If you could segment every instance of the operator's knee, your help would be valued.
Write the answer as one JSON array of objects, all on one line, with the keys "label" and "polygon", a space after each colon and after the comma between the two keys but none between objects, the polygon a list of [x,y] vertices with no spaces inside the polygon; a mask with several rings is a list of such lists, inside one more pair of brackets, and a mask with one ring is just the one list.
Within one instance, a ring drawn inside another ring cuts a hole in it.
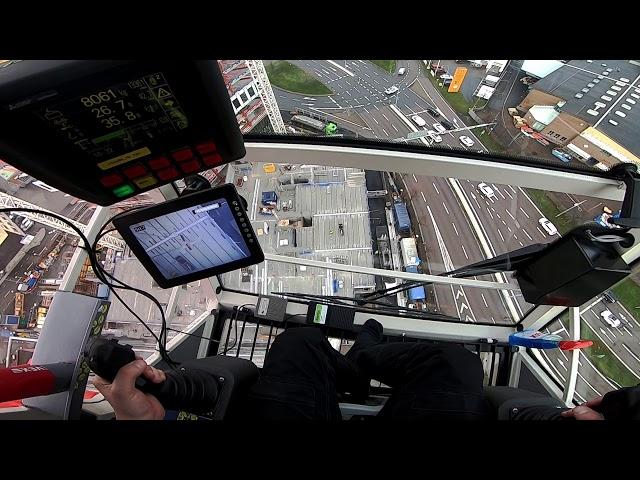
[{"label": "operator's knee", "polygon": [[274,341],[272,348],[290,348],[305,344],[307,345],[312,344],[316,344],[324,342],[326,340],[320,329],[313,327],[299,327],[295,328],[290,328],[279,334]]},{"label": "operator's knee", "polygon": [[431,382],[435,381],[450,388],[465,390],[477,390],[482,388],[483,376],[483,368],[479,356],[461,346],[453,344],[441,344],[436,346],[418,345],[411,370],[414,378],[424,376]]},{"label": "operator's knee", "polygon": [[317,356],[317,352],[326,351],[328,343],[319,328],[309,327],[297,327],[288,329],[278,335],[275,339],[268,354],[267,358],[274,359],[280,359],[285,358],[290,359],[295,358],[301,363],[305,359]]}]

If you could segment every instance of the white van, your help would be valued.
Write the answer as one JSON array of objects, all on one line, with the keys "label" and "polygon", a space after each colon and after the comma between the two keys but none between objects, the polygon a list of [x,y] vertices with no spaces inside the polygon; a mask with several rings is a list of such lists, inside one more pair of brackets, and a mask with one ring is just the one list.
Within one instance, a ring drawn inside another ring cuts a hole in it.
[{"label": "white van", "polygon": [[403,67],[398,70],[398,75],[404,75],[406,72],[406,68]]}]

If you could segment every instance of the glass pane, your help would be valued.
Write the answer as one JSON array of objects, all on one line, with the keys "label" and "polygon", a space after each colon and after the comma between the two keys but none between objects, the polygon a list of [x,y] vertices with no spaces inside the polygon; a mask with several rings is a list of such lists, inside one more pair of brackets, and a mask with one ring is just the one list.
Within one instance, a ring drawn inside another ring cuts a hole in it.
[{"label": "glass pane", "polygon": [[[78,242],[77,237],[61,229],[49,220],[39,220],[30,213],[0,213],[0,364],[5,364],[9,337],[19,335],[36,338],[44,322],[49,305]],[[60,191],[0,161],[0,194],[4,205],[18,205],[49,210],[75,221],[86,224],[95,210],[96,206]],[[9,355],[11,363],[27,358],[14,352]],[[13,346],[28,350],[23,341],[14,340]]]},{"label": "glass pane", "polygon": [[[439,274],[531,245],[551,242],[577,225],[620,207],[617,202],[605,202],[600,199],[473,181],[386,172],[365,171],[349,168],[301,165],[252,164],[242,162],[231,165],[227,173],[227,181],[234,182],[240,193],[247,200],[249,217],[265,252],[321,261],[386,269]],[[227,288],[258,293],[278,291],[353,297],[392,285],[395,279],[361,274],[347,274],[297,265],[268,262],[224,275],[221,282]],[[520,292],[430,285],[421,296],[427,297],[418,301],[417,291],[390,297],[385,301],[458,317],[468,321],[509,324],[522,318],[532,305],[523,300]],[[493,274],[471,277],[478,280],[515,282],[510,273],[497,277]]]},{"label": "glass pane", "polygon": [[[386,141],[407,139],[408,133],[418,131],[435,132],[421,140],[407,140],[412,143],[483,153],[501,153],[567,168],[591,169],[596,167],[605,170],[620,162],[639,162],[638,113],[640,62],[625,60],[431,60],[267,60],[251,62],[263,64],[285,125],[285,134],[322,135]],[[272,133],[265,109],[259,96],[248,102],[242,94],[256,83],[245,60],[220,60],[220,65],[243,132]]]}]

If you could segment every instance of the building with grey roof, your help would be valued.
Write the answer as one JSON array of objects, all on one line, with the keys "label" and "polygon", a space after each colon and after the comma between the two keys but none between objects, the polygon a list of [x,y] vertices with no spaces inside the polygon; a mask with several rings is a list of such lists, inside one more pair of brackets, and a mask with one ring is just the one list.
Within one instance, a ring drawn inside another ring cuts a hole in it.
[{"label": "building with grey roof", "polygon": [[[640,64],[634,61],[622,60],[571,60],[532,85],[530,92],[518,108],[527,111],[525,118],[531,127],[553,143],[565,146],[577,156],[583,159],[594,158],[606,167],[622,161],[640,162]],[[596,143],[584,143],[584,138],[578,138],[587,130],[591,140],[598,136]],[[588,145],[585,149],[578,145]]]}]

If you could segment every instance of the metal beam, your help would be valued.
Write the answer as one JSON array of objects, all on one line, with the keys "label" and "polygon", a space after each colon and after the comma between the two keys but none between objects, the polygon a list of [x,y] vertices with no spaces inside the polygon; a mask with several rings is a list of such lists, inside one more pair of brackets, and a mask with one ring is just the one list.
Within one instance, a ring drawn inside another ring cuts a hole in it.
[{"label": "metal beam", "polygon": [[491,154],[487,154],[485,159],[450,157],[443,154],[405,152],[371,148],[364,148],[311,144],[296,144],[247,142],[245,146],[248,152],[243,161],[261,163],[298,164],[353,167],[366,170],[389,171],[391,165],[394,172],[473,180],[480,178],[487,182],[595,197],[609,200],[622,201],[624,197],[624,186],[621,182],[587,175],[548,169],[543,166],[539,168],[491,160]]},{"label": "metal beam", "polygon": [[274,94],[262,60],[246,60],[247,66],[254,81],[272,126],[275,133],[286,133],[285,126]]},{"label": "metal beam", "polygon": [[[25,212],[20,212],[20,215],[47,226],[53,228],[66,232],[77,237],[77,233],[68,225],[64,222],[44,214],[40,214]],[[47,209],[12,196],[0,191],[0,207],[9,208],[24,208],[37,209],[44,212],[55,213]],[[110,235],[105,235],[97,244],[119,251],[123,251],[126,245],[123,239]],[[86,235],[86,231],[88,226],[71,219],[66,219]]]},{"label": "metal beam", "polygon": [[[567,406],[572,406],[575,390],[579,363],[578,365],[580,349],[576,349],[570,352],[571,358],[570,367],[566,378],[563,397],[564,401]],[[580,340],[580,307],[572,307],[570,310],[569,332],[572,340]]]},{"label": "metal beam", "polygon": [[425,281],[437,284],[458,285],[479,288],[483,288],[499,290],[520,290],[517,285],[460,278],[456,278],[432,275],[411,273],[407,272],[372,268],[355,265],[349,265],[312,260],[266,253],[264,255],[266,260],[299,265],[304,265],[319,268],[344,271],[346,272],[391,277],[407,280],[416,281]]}]

